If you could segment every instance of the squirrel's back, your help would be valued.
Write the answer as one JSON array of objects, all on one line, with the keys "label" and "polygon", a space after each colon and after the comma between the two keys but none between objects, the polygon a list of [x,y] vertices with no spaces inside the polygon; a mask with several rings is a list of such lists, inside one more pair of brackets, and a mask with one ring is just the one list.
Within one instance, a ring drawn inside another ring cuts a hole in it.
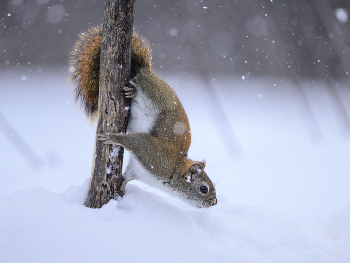
[{"label": "squirrel's back", "polygon": [[[90,28],[87,32],[79,34],[79,39],[74,46],[70,56],[70,79],[74,86],[75,92],[75,101],[79,103],[84,110],[88,118],[95,118],[98,108],[99,84],[100,58],[102,34],[102,26]],[[131,62],[130,79],[134,78],[142,69],[146,69],[151,70],[151,51],[144,38],[133,32],[132,38],[131,55]]]}]

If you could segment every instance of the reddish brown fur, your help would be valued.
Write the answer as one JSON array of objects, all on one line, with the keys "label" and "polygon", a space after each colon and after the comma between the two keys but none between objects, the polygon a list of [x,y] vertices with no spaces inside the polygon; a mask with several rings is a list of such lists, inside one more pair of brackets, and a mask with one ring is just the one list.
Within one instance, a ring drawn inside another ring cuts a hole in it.
[{"label": "reddish brown fur", "polygon": [[[85,32],[79,35],[79,39],[74,46],[70,56],[70,80],[73,84],[75,95],[75,102],[80,104],[88,118],[93,119],[96,115],[98,108],[99,84],[100,57],[102,33],[102,26],[92,28]],[[151,52],[149,47],[143,37],[139,36],[133,31],[131,53],[131,65],[130,78],[134,78],[143,67],[151,71]]]}]

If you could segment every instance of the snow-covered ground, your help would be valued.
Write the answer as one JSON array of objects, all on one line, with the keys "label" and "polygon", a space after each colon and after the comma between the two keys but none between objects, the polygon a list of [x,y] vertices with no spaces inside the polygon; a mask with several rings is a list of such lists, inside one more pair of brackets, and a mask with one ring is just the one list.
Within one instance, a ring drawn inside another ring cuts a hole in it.
[{"label": "snow-covered ground", "polygon": [[[89,209],[83,206],[88,187],[94,141],[95,125],[88,123],[80,110],[72,102],[72,93],[67,84],[65,71],[61,69],[32,69],[32,71],[4,70],[0,73],[0,190],[0,262],[238,262],[306,262],[350,262],[350,161],[350,138],[345,136],[332,103],[322,83],[311,83],[306,91],[323,138],[311,140],[303,121],[307,120],[305,112],[300,112],[300,105],[289,81],[233,77],[217,78],[210,83],[215,89],[215,96],[209,93],[202,81],[190,76],[165,76],[178,93],[189,116],[193,138],[189,157],[207,162],[206,171],[216,185],[219,205],[210,209],[198,210],[190,207],[176,199],[140,183],[129,183],[123,200],[111,202],[100,209]],[[222,139],[229,128],[237,141],[241,154],[232,154],[232,149]],[[216,97],[229,123],[220,126],[220,113],[211,99]],[[340,87],[341,97],[350,113],[350,93]],[[12,142],[5,136],[14,131]],[[20,144],[22,154],[15,147]]]}]

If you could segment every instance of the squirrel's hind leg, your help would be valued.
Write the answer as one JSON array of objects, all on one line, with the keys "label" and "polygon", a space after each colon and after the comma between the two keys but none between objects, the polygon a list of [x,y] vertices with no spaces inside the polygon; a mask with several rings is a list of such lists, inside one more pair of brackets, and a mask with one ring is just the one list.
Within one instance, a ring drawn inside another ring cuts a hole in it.
[{"label": "squirrel's hind leg", "polygon": [[[124,147],[132,153],[137,161],[142,164],[144,168],[150,170],[153,174],[162,175],[168,177],[169,173],[174,170],[176,159],[177,154],[176,150],[172,146],[172,145],[163,140],[157,138],[145,133],[121,134],[122,133],[116,134],[108,133],[100,136],[101,140],[104,140],[104,143],[118,144]],[[130,166],[130,171],[136,170],[131,168],[133,166]]]}]

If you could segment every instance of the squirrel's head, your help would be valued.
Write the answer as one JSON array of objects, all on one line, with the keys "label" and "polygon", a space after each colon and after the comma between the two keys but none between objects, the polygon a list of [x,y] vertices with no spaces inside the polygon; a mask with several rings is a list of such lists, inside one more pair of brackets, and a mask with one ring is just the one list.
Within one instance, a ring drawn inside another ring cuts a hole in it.
[{"label": "squirrel's head", "polygon": [[180,192],[185,198],[188,203],[199,208],[208,208],[217,204],[216,192],[213,184],[210,179],[204,171],[205,166],[205,162],[195,162],[189,166],[185,172],[181,175],[179,185],[180,183]]}]

